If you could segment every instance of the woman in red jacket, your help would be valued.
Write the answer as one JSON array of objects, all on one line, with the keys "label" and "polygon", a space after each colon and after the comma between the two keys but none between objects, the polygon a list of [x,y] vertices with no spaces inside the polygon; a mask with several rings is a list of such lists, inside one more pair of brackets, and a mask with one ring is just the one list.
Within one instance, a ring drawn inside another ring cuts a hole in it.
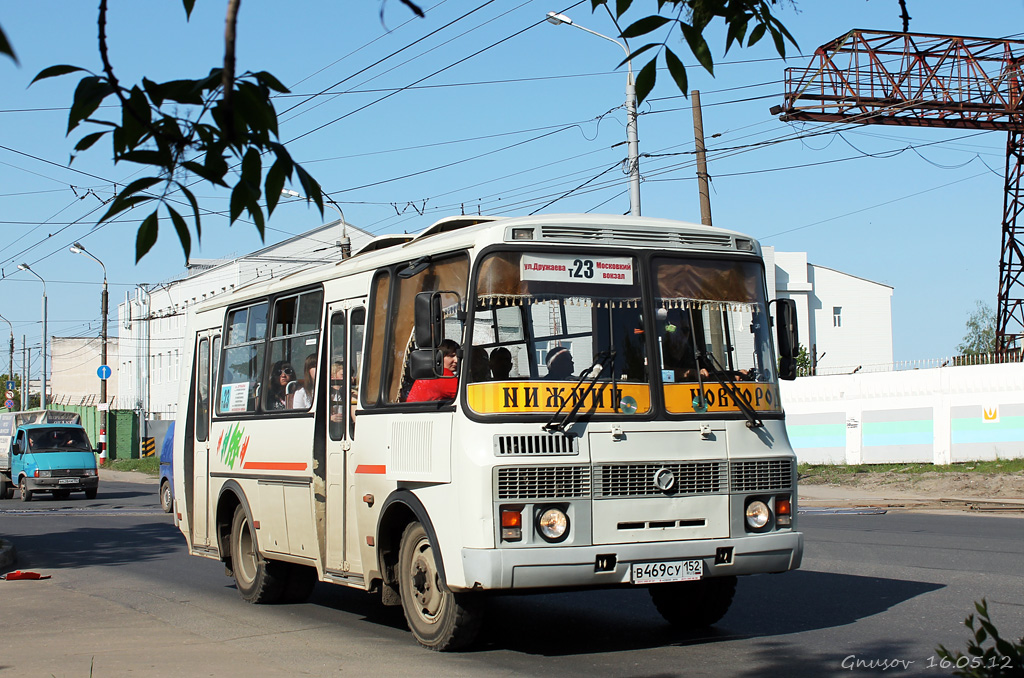
[{"label": "woman in red jacket", "polygon": [[443,377],[437,378],[416,380],[411,387],[406,402],[420,402],[446,400],[452,400],[456,398],[458,381],[455,374],[458,362],[457,351],[459,346],[454,340],[446,339],[440,342],[438,349],[442,354]]}]

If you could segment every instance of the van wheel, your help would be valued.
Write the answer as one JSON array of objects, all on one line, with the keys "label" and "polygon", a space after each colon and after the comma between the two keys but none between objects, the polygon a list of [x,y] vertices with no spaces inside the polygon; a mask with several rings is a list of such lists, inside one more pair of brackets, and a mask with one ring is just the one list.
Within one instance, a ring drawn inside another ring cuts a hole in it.
[{"label": "van wheel", "polygon": [[230,547],[232,562],[232,574],[241,597],[248,602],[256,604],[274,603],[281,599],[285,587],[284,570],[281,563],[264,559],[258,552],[253,530],[243,507],[239,505],[235,510],[232,522]]},{"label": "van wheel", "polygon": [[700,630],[712,626],[724,616],[730,607],[735,591],[737,580],[736,576],[725,576],[687,582],[656,584],[649,587],[650,596],[660,614],[672,625],[683,630]]},{"label": "van wheel", "polygon": [[165,513],[169,513],[172,511],[173,501],[172,493],[170,483],[165,479],[162,483],[160,489],[160,504],[162,509]]},{"label": "van wheel", "polygon": [[425,530],[420,523],[414,522],[407,526],[402,536],[399,554],[399,588],[403,610],[409,627],[417,641],[425,647],[439,651],[448,651],[460,649],[470,644],[475,638],[479,630],[483,614],[482,601],[478,596],[466,593],[453,593],[442,583],[436,561],[433,547]]},{"label": "van wheel", "polygon": [[28,489],[27,484],[27,479],[24,477],[22,477],[19,487],[20,496],[20,500],[24,502],[28,502],[32,501],[34,492]]}]

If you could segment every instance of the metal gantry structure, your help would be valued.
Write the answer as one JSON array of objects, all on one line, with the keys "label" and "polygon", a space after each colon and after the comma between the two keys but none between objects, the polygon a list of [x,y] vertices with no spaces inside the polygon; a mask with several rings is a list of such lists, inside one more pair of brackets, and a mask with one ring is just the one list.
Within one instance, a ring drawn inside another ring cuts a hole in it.
[{"label": "metal gantry structure", "polygon": [[816,49],[810,67],[787,69],[784,105],[771,108],[784,121],[810,121],[855,124],[874,124],[1007,131],[1001,254],[996,326],[998,349],[1020,348],[1024,333],[1024,225],[1018,226],[1018,217],[1024,209],[1024,195],[1021,183],[1024,163],[1024,107],[1022,73],[1024,41],[941,35],[857,30],[850,32]]}]

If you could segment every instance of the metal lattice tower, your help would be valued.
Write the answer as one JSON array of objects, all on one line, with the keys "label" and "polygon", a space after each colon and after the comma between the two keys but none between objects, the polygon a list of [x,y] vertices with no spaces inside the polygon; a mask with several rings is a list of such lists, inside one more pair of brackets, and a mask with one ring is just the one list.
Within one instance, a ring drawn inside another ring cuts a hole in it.
[{"label": "metal lattice tower", "polygon": [[995,130],[1008,132],[1005,173],[1002,237],[996,331],[999,350],[1021,345],[1024,334],[1024,231],[1018,229],[1017,218],[1024,209],[1024,195],[1021,180],[1024,173],[1024,102],[1022,98],[1022,66],[1024,62],[1024,41],[939,35],[854,30],[816,49],[810,68],[787,68],[784,105],[771,108],[784,121],[810,121]]}]

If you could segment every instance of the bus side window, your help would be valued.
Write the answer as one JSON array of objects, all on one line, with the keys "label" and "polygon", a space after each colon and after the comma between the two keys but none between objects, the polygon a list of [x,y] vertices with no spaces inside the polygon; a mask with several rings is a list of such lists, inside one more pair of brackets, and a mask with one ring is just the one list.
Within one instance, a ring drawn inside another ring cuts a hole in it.
[{"label": "bus side window", "polygon": [[349,388],[349,433],[353,440],[355,436],[355,412],[358,401],[358,380],[361,373],[362,361],[363,341],[366,318],[365,309],[359,308],[351,311],[349,358],[348,362]]}]

